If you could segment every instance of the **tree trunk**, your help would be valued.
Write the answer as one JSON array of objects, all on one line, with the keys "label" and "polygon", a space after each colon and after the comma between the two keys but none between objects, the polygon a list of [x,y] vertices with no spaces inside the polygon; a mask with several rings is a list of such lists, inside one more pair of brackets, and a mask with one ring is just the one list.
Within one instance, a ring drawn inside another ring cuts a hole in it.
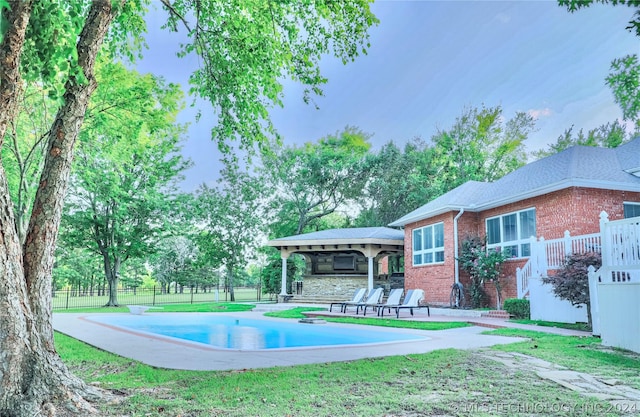
[{"label": "tree trunk", "polygon": [[113,265],[111,264],[111,260],[108,252],[104,250],[102,252],[105,275],[107,279],[109,291],[109,299],[105,307],[110,306],[119,306],[117,295],[117,292],[119,280],[119,272],[121,261],[117,256],[114,260]]},{"label": "tree trunk", "polygon": [[228,266],[227,270],[228,278],[229,298],[231,302],[235,301],[234,289],[233,280],[233,268]]},{"label": "tree trunk", "polygon": [[[93,68],[98,51],[113,17],[111,0],[95,0],[89,9],[84,28],[78,39],[78,63],[88,81],[81,85],[72,78],[67,82],[62,106],[59,110],[49,136],[49,145],[26,239],[23,248],[19,242],[13,210],[4,170],[0,167],[0,301],[0,364],[0,417],[20,417],[56,414],[51,403],[63,403],[74,409],[77,416],[96,412],[84,399],[98,399],[98,391],[88,386],[69,372],[55,350],[52,324],[51,273],[64,196],[66,190],[74,147],[90,97],[96,86]],[[4,137],[8,123],[14,120],[17,93],[20,83],[19,67],[21,51],[31,10],[31,1],[10,1],[11,10],[4,14],[8,19],[8,26],[0,52],[0,138]]]}]

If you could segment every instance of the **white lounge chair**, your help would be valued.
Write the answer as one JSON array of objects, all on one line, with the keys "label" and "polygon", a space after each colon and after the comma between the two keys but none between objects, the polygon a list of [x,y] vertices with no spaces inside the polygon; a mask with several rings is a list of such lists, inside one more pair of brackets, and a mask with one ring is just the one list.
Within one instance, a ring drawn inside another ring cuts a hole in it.
[{"label": "white lounge chair", "polygon": [[360,288],[355,291],[352,299],[348,301],[339,302],[335,302],[330,304],[330,313],[332,310],[333,305],[340,305],[341,307],[341,312],[344,312],[345,306],[345,304],[350,303],[350,304],[357,303],[361,302],[365,297],[366,293],[366,288]]},{"label": "white lounge chair", "polygon": [[[383,293],[383,288],[377,288],[371,290],[365,300],[355,304],[356,307],[356,314],[358,314],[360,308],[364,309],[366,305],[374,305],[380,303]],[[347,307],[354,304],[345,305],[344,311],[346,314]]]},{"label": "white lounge chair", "polygon": [[427,310],[428,316],[430,316],[430,310],[428,305],[421,305],[420,303],[424,298],[424,290],[420,289],[414,289],[410,296],[408,293],[403,303],[395,307],[396,313],[396,317],[399,318],[399,313],[401,309],[410,309],[411,316],[413,316],[413,310],[422,308],[426,306]]},{"label": "white lounge chair", "polygon": [[[400,301],[405,290],[401,288],[392,289],[389,294],[385,303],[379,303],[371,307],[378,311],[378,315],[380,315],[380,309],[387,308],[391,311],[390,309],[400,304]],[[370,305],[365,305],[364,312],[365,317],[366,315],[367,308]]]}]

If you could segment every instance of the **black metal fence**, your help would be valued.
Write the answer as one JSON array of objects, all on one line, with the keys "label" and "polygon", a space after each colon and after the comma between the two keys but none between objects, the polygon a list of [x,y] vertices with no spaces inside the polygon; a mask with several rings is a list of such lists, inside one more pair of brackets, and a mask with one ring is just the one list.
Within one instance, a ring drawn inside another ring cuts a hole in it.
[{"label": "black metal fence", "polygon": [[[163,291],[160,287],[142,288],[117,289],[118,305],[141,305],[182,304],[230,302],[230,293],[221,289],[195,290],[185,286],[182,291],[174,292]],[[53,297],[53,309],[58,310],[82,308],[98,308],[106,305],[109,300],[108,293],[90,292],[80,292],[76,290],[56,290]],[[250,302],[275,300],[275,296],[260,294],[260,288],[239,287],[234,289],[234,297],[236,302]]]}]

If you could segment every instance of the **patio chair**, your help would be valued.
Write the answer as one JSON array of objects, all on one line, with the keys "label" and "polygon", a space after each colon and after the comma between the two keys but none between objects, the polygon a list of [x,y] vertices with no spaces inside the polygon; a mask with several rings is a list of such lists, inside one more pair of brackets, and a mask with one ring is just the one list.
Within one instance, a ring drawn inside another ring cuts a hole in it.
[{"label": "patio chair", "polygon": [[[378,315],[382,317],[384,316],[384,309],[386,308],[390,314],[392,308],[393,309],[394,309],[402,305],[399,298],[396,304],[392,304],[388,303],[384,306],[385,307],[378,310]],[[412,295],[415,290],[412,289],[407,291],[404,297],[404,301],[407,302],[414,296]]]},{"label": "patio chair", "polygon": [[[385,303],[379,303],[375,305],[371,306],[374,310],[378,312],[378,315],[380,315],[380,309],[384,308],[388,308],[390,313],[391,306],[392,308],[400,304],[400,301],[404,290],[400,288],[391,290],[387,299]],[[367,307],[371,305],[364,305],[364,315],[366,316]]]},{"label": "patio chair", "polygon": [[[358,314],[361,308],[365,311],[367,306],[374,306],[380,303],[384,292],[384,288],[377,288],[372,290],[366,300],[357,304],[356,307],[356,314]],[[345,311],[346,313],[346,308]]]},{"label": "patio chair", "polygon": [[426,307],[427,309],[428,316],[430,316],[430,310],[428,305],[420,305],[420,301],[424,300],[424,290],[420,289],[414,289],[410,297],[405,297],[405,299],[401,305],[394,307],[396,311],[396,317],[399,318],[399,313],[401,309],[409,309],[413,317],[413,310],[423,308],[421,307]]},{"label": "patio chair", "polygon": [[366,293],[366,288],[360,288],[355,290],[352,300],[340,302],[335,302],[330,304],[330,313],[332,310],[333,305],[340,305],[341,307],[341,312],[343,312],[345,307],[343,306],[347,303],[358,303],[362,301],[365,297]]}]

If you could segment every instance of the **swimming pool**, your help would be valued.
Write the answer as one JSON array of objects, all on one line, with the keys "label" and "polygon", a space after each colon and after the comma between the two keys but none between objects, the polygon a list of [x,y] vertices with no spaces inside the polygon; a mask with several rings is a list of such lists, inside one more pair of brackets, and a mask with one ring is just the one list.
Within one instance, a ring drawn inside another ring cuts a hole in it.
[{"label": "swimming pool", "polygon": [[408,341],[425,341],[427,337],[416,334],[375,330],[368,330],[334,326],[327,324],[307,324],[292,322],[244,318],[222,315],[201,315],[197,314],[171,315],[160,313],[144,315],[92,315],[88,320],[116,328],[203,344],[222,349],[245,350],[258,350],[319,347],[375,344]]}]

